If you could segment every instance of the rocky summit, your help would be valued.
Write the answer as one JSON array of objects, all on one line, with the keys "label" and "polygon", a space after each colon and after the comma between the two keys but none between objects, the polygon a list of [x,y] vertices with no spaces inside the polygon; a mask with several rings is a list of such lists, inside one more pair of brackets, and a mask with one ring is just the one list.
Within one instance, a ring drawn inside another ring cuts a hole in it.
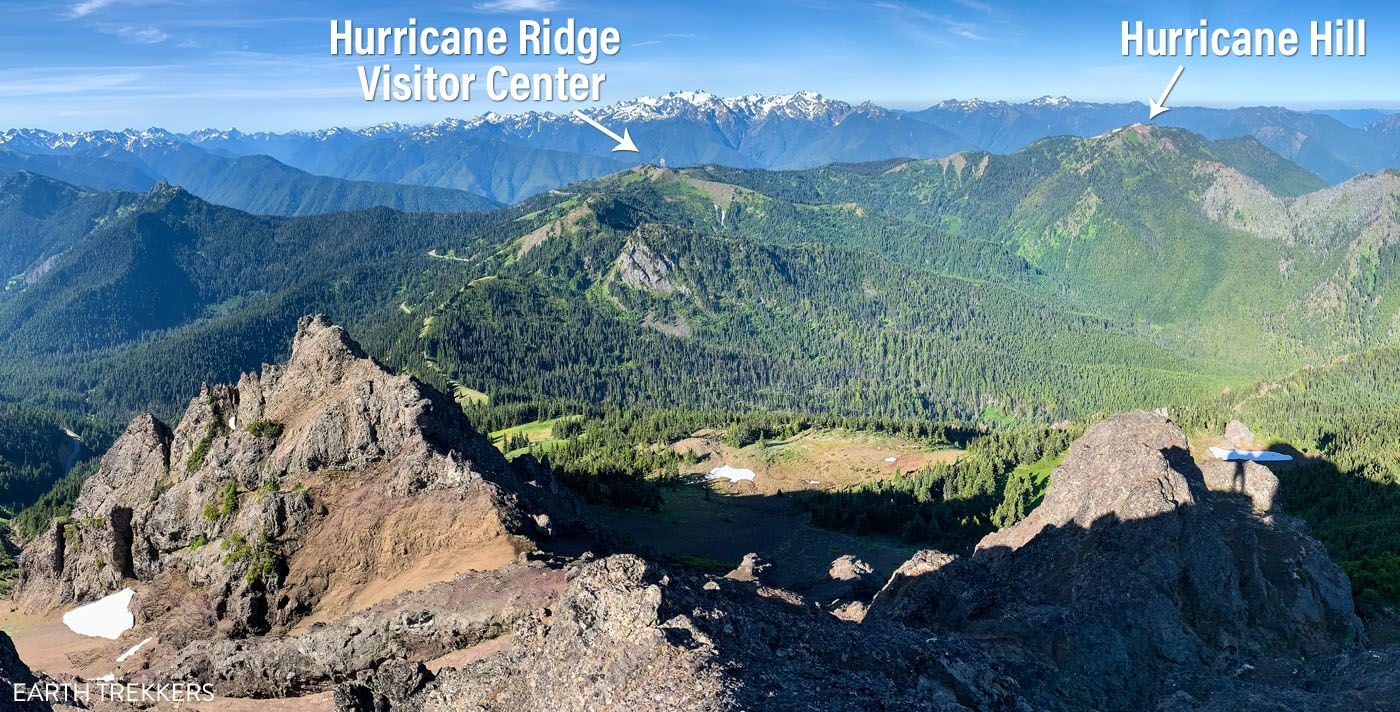
[{"label": "rocky summit", "polygon": [[[85,483],[71,513],[24,550],[17,599],[22,607],[35,613],[92,601],[125,587],[134,587],[135,631],[158,640],[123,666],[134,671],[163,659],[210,655],[209,642],[312,628],[431,584],[451,582],[454,572],[497,570],[537,547],[530,540],[582,524],[578,503],[549,478],[549,472],[523,461],[512,465],[466,422],[456,404],[408,376],[391,375],[366,355],[344,330],[318,317],[301,320],[288,363],[243,376],[236,386],[205,387],[173,428],[149,415],[136,418],[102,460],[99,470]],[[277,691],[251,683],[241,688],[253,695]]]},{"label": "rocky summit", "polygon": [[[769,562],[751,554],[729,575],[675,566],[655,557],[613,552],[617,540],[596,528],[581,503],[528,455],[510,463],[467,423],[453,402],[410,377],[388,374],[337,326],[311,317],[301,321],[288,363],[243,376],[235,387],[206,387],[173,428],[148,415],[135,419],[82,489],[72,513],[24,550],[17,602],[34,614],[69,608],[131,587],[135,625],[112,643],[112,654],[149,639],[114,665],[118,679],[149,685],[175,679],[211,682],[221,698],[269,698],[354,710],[818,710],[1323,709],[1386,709],[1400,692],[1400,650],[1367,648],[1348,579],[1301,523],[1280,512],[1281,484],[1270,470],[1254,463],[1194,462],[1181,429],[1162,415],[1135,411],[1097,423],[1072,444],[1040,505],[1020,522],[987,536],[965,558],[927,549],[907,560],[882,586],[871,565],[849,554],[832,560],[826,586],[801,594],[767,584]],[[0,636],[0,663],[8,680],[39,681],[31,672]]]}]

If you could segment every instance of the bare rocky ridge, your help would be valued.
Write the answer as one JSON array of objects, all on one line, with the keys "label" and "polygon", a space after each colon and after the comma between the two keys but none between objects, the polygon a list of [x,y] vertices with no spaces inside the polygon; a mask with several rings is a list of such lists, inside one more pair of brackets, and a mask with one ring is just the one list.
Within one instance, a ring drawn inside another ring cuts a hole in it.
[{"label": "bare rocky ridge", "polygon": [[[136,418],[85,485],[70,515],[24,551],[17,600],[29,611],[46,611],[92,600],[130,585],[138,590],[132,606],[140,632],[159,638],[129,665],[138,666],[202,640],[203,651],[221,649],[207,641],[293,631],[319,621],[331,621],[469,570],[496,570],[536,547],[531,538],[583,525],[581,505],[530,461],[513,466],[472,429],[453,402],[409,377],[392,375],[366,356],[343,330],[318,317],[301,320],[288,363],[243,376],[236,387],[205,387],[173,430],[150,415]],[[252,695],[272,692],[251,682],[240,686]]]}]

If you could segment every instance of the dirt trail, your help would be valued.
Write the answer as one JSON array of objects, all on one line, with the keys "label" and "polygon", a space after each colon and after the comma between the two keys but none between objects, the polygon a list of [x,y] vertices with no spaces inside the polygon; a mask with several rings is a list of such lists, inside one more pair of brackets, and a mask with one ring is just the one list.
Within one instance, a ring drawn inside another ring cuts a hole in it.
[{"label": "dirt trail", "polygon": [[13,639],[20,657],[34,670],[52,674],[68,673],[96,677],[110,673],[117,667],[115,657],[139,640],[126,641],[135,634],[129,633],[118,641],[83,636],[73,632],[61,620],[63,610],[43,615],[24,614],[9,599],[0,599],[0,628]]}]

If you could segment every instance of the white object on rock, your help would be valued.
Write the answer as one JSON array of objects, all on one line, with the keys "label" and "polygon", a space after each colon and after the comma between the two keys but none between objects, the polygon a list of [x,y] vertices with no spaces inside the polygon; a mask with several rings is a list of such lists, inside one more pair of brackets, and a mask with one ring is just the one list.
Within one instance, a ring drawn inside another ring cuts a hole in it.
[{"label": "white object on rock", "polygon": [[1210,450],[1214,456],[1221,460],[1228,461],[1280,462],[1289,461],[1293,459],[1291,455],[1270,451],[1245,450],[1211,447]]}]

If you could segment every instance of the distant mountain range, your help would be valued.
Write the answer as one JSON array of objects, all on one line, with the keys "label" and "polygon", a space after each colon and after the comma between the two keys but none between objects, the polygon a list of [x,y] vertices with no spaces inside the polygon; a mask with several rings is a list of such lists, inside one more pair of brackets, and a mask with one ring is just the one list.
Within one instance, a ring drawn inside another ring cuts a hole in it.
[{"label": "distant mountain range", "polygon": [[[711,164],[740,168],[803,169],[839,162],[859,162],[900,157],[933,158],[970,150],[1011,153],[1046,137],[1065,135],[1089,137],[1144,120],[1148,108],[1142,103],[1091,103],[1050,96],[1023,103],[978,100],[946,101],[916,112],[831,100],[812,92],[725,98],[701,91],[681,91],[658,97],[643,97],[588,111],[592,117],[616,130],[629,129],[643,151],[636,155],[613,154],[612,143],[572,115],[532,112],[513,115],[490,113],[469,120],[449,119],[421,127],[394,123],[355,130],[338,128],[306,132],[268,133],[210,130],[181,134],[156,129],[60,133],[21,128],[0,133],[0,172],[31,170],[91,188],[143,190],[162,178],[213,202],[256,213],[296,215],[378,206],[414,211],[481,210],[646,162],[676,167]],[[1274,107],[1226,109],[1176,107],[1155,123],[1185,128],[1212,139],[1250,137],[1331,183],[1400,165],[1400,116],[1376,110],[1298,111]]]},{"label": "distant mountain range", "polygon": [[[1014,153],[964,152],[937,159],[897,159],[786,172],[713,166],[679,170],[648,166],[548,191],[508,209],[482,213],[408,214],[381,209],[288,219],[256,216],[216,206],[168,185],[144,193],[95,193],[25,172],[0,183],[0,234],[16,234],[0,255],[11,282],[0,295],[0,339],[14,366],[49,392],[101,393],[128,403],[179,402],[190,382],[228,377],[276,355],[298,313],[321,310],[356,325],[401,365],[510,400],[536,396],[620,404],[680,387],[652,375],[682,373],[706,393],[757,408],[826,409],[859,395],[893,413],[975,418],[987,407],[1028,417],[1059,417],[1103,401],[1105,394],[1084,385],[1111,372],[1125,408],[1206,393],[1385,343],[1396,320],[1400,173],[1390,171],[1332,186],[1249,138],[1210,141],[1186,130],[1137,125],[1090,138],[1046,138]],[[536,366],[536,354],[565,354],[577,373],[556,380]],[[862,353],[860,368],[836,375],[809,362],[815,353],[835,363]],[[158,377],[115,376],[152,361],[165,364]],[[840,384],[880,372],[879,393]],[[763,374],[764,390],[749,392],[739,374]],[[919,376],[910,364],[941,364],[938,378]],[[811,340],[811,323],[841,338]],[[698,394],[685,405],[716,406]],[[1053,362],[1065,371],[1052,377],[1042,366]]]}]

